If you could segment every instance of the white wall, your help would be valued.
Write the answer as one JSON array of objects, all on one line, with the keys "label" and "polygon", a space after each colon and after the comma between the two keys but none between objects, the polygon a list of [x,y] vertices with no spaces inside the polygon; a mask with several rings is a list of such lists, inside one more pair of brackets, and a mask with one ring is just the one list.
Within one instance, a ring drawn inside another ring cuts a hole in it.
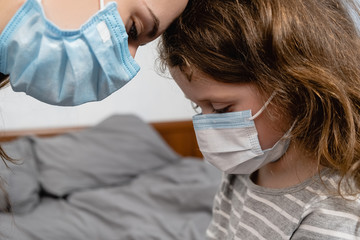
[{"label": "white wall", "polygon": [[184,98],[183,94],[174,81],[168,76],[167,78],[160,75],[159,71],[155,69],[156,65],[155,61],[157,57],[156,47],[157,41],[145,45],[139,49],[135,58],[141,67],[140,71],[136,77],[121,89],[102,101],[90,103],[74,107],[61,107],[49,105],[36,100],[22,93],[16,93],[9,87],[0,91],[0,129],[5,130],[15,130],[35,128],[61,127],[74,126],[93,125],[113,114],[120,113],[131,113],[136,114],[146,121],[152,122],[174,120],[190,119],[194,113],[188,100]]}]

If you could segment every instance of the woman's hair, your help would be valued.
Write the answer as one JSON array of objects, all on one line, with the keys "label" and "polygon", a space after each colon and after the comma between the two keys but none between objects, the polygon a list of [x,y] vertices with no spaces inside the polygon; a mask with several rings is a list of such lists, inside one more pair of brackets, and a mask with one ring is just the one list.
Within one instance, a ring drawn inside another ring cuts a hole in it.
[{"label": "woman's hair", "polygon": [[[6,190],[5,189],[5,183],[0,175],[0,190],[2,193],[0,196],[2,196],[5,198],[0,201],[5,201],[5,204],[6,208],[4,209],[0,209],[0,212],[11,212],[11,206],[8,194]],[[3,162],[7,168],[9,167],[7,162],[16,163],[16,160],[9,157],[1,146],[0,147],[0,157]],[[9,76],[4,74],[0,73],[0,89],[7,85],[9,82]],[[1,233],[0,235],[1,237]]]},{"label": "woman's hair", "polygon": [[[2,159],[5,164],[7,167],[7,162],[5,161],[8,161],[13,162],[14,160],[7,155],[5,151],[1,148],[1,147],[0,145],[0,155],[1,161]],[[0,89],[6,86],[7,84],[8,86],[9,80],[9,75],[5,75],[1,73],[0,74]]]},{"label": "woman's hair", "polygon": [[[181,71],[198,70],[220,82],[231,83],[243,82],[254,83],[266,98],[276,91],[276,95],[271,104],[278,107],[276,114],[296,123],[292,131],[293,140],[309,152],[314,153],[319,163],[339,173],[342,177],[338,187],[339,193],[354,194],[360,190],[360,54],[359,29],[355,26],[360,23],[356,2],[348,0],[196,0],[190,2],[184,12],[165,32],[159,45],[160,55],[163,65],[178,67]],[[347,186],[346,191],[339,186]]]}]

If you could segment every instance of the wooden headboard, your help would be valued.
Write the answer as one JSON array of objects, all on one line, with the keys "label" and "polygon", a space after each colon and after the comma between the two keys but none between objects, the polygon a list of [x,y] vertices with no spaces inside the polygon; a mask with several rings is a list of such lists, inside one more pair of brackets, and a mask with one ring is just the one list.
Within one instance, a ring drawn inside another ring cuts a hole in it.
[{"label": "wooden headboard", "polygon": [[[198,147],[195,134],[193,127],[192,121],[179,121],[159,122],[149,123],[176,152],[183,156],[203,157]],[[0,142],[5,142],[10,141],[23,136],[32,135],[36,135],[40,137],[50,137],[69,132],[80,131],[88,127],[68,127],[66,128],[60,128],[38,129],[23,130],[11,131],[0,132]]]}]

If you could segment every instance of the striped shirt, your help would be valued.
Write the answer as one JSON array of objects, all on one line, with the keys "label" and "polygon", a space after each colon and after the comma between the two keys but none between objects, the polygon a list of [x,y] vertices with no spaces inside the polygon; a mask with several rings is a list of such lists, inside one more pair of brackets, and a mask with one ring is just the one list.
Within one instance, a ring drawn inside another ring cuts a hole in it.
[{"label": "striped shirt", "polygon": [[295,186],[283,189],[271,189],[262,187],[254,184],[250,179],[249,175],[224,175],[221,185],[214,199],[213,218],[206,232],[207,239],[214,239],[218,240],[233,239],[249,240],[256,239],[268,240],[287,239],[324,239],[328,240],[339,239],[360,239],[360,199],[350,201],[330,193],[336,191],[337,186],[336,182],[338,176],[328,174],[322,177],[325,184],[326,188],[317,175],[315,177]]}]

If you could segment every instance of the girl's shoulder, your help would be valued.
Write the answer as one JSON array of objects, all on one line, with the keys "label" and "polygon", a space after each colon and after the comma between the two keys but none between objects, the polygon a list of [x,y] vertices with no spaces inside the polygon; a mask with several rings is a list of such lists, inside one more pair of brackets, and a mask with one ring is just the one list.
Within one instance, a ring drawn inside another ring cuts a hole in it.
[{"label": "girl's shoulder", "polygon": [[346,223],[347,227],[353,226],[357,226],[358,235],[360,232],[360,194],[347,195],[344,187],[340,186],[340,193],[338,185],[341,177],[335,173],[328,172],[321,178],[321,182],[315,182],[306,188],[314,193],[314,197],[310,199],[304,209],[303,218],[313,221],[323,219],[329,219],[329,227],[331,223],[343,225]]},{"label": "girl's shoulder", "polygon": [[[321,176],[316,176],[302,183],[292,187],[284,189],[267,189],[252,185],[250,178],[243,176],[236,178],[246,185],[248,195],[257,201],[261,198],[263,202],[271,206],[270,209],[277,207],[283,211],[288,213],[298,221],[298,224],[293,225],[294,231],[292,239],[349,239],[360,239],[360,195],[354,195],[352,196],[344,194],[340,196],[338,190],[338,183],[341,177],[335,173],[325,169],[321,172]],[[276,216],[275,210],[272,216]]]},{"label": "girl's shoulder", "polygon": [[[217,226],[216,224],[230,224],[235,219],[237,224],[241,222],[253,229],[261,229],[267,233],[268,239],[279,239],[278,235],[271,236],[275,228],[281,236],[291,236],[291,239],[341,239],[341,236],[345,236],[345,239],[360,239],[360,199],[347,200],[336,194],[336,183],[339,179],[338,175],[334,174],[325,174],[320,178],[315,177],[297,185],[283,189],[273,189],[261,187],[253,183],[248,175],[228,175],[224,174],[222,183],[214,202],[214,213],[213,226]],[[239,228],[235,233],[242,236],[243,231]],[[247,235],[242,239],[249,239]],[[223,216],[229,216],[224,220]],[[250,221],[253,225],[249,224]]]},{"label": "girl's shoulder", "polygon": [[360,196],[346,196],[342,197],[338,195],[320,195],[315,198],[306,205],[300,219],[299,226],[295,232],[292,239],[360,239]]}]

